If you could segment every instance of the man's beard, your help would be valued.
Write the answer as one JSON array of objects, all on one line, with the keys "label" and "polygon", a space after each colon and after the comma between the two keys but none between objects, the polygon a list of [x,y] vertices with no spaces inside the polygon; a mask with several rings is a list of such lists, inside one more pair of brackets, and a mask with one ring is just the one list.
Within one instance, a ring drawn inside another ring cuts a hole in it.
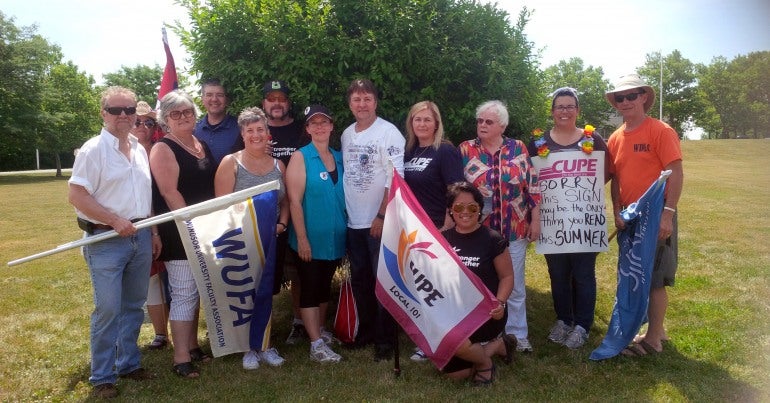
[{"label": "man's beard", "polygon": [[276,120],[284,120],[288,115],[288,109],[286,109],[278,107],[279,108],[274,108],[270,109],[269,114],[270,118]]}]

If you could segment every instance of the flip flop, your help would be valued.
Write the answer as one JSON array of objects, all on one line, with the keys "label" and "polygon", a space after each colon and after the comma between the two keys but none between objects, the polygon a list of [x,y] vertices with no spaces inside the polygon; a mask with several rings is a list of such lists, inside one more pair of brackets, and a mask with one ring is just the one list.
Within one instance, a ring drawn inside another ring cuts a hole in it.
[{"label": "flip flop", "polygon": [[654,355],[660,353],[660,352],[656,350],[646,341],[642,340],[641,342],[634,342],[621,351],[621,354],[625,356],[638,357],[649,355]]},{"label": "flip flop", "polygon": [[198,378],[200,374],[195,366],[190,362],[183,362],[185,363],[173,364],[172,371],[181,377],[185,378],[190,379]]},{"label": "flip flop", "polygon": [[189,351],[190,355],[192,361],[196,361],[206,363],[212,360],[212,357],[204,352],[203,351],[200,347],[195,348]]},{"label": "flip flop", "polygon": [[[475,370],[473,373],[472,382],[473,386],[480,387],[486,387],[490,386],[494,383],[496,376],[496,367],[493,362],[492,367],[484,369],[479,370]],[[481,375],[485,373],[489,373],[488,377]]]}]

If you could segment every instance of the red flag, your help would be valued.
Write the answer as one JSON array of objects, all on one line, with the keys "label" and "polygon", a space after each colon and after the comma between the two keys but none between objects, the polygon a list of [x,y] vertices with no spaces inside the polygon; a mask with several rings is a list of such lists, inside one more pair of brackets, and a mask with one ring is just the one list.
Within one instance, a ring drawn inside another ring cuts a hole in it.
[{"label": "red flag", "polygon": [[[178,79],[176,70],[174,60],[169,47],[167,36],[165,28],[162,28],[162,38],[166,55],[166,63],[163,75],[161,79],[156,106],[156,111],[160,106],[160,100],[168,93],[178,88]],[[165,135],[159,124],[156,128],[152,141],[155,142]]]},{"label": "red flag", "polygon": [[167,38],[166,29],[162,27],[162,38],[166,55],[166,63],[163,75],[161,81],[158,96],[158,106],[163,96],[172,91],[178,88],[178,78],[173,57],[170,50]]}]

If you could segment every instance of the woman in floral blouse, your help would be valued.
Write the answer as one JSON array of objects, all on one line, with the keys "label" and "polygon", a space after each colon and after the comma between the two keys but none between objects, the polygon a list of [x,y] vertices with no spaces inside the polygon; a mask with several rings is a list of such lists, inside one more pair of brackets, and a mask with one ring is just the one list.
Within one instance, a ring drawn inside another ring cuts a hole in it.
[{"label": "woman in floral blouse", "polygon": [[459,150],[462,156],[465,178],[476,186],[484,197],[483,224],[499,232],[510,241],[509,249],[513,263],[514,273],[514,289],[508,300],[509,317],[506,324],[505,333],[517,337],[517,351],[533,351],[528,339],[525,301],[526,297],[524,267],[527,244],[540,236],[539,208],[540,196],[536,172],[532,164],[525,144],[521,141],[503,136],[509,117],[506,106],[498,100],[483,102],[476,110],[477,138],[460,143]]}]

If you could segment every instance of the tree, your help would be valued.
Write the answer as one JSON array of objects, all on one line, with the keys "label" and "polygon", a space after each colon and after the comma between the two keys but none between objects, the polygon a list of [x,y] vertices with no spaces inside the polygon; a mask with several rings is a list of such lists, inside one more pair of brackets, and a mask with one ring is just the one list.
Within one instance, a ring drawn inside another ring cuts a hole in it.
[{"label": "tree", "polygon": [[[602,67],[585,66],[582,59],[574,57],[566,61],[562,60],[556,65],[546,68],[544,72],[544,88],[543,93],[550,93],[558,88],[568,86],[578,90],[581,111],[579,119],[586,124],[591,124],[602,132],[609,134],[616,128],[608,122],[613,112],[613,107],[606,101],[605,94],[609,87],[609,81],[605,79]],[[551,102],[550,96],[545,102],[546,113],[550,114]]]},{"label": "tree", "polygon": [[35,135],[41,124],[38,113],[41,107],[44,78],[50,66],[59,61],[62,56],[59,47],[48,43],[44,38],[36,34],[37,26],[15,27],[13,18],[8,18],[0,11],[0,117],[0,170],[35,168]]},{"label": "tree", "polygon": [[647,53],[645,65],[638,69],[638,73],[645,78],[646,82],[656,90],[657,96],[650,112],[653,116],[659,109],[659,104],[661,97],[663,101],[663,108],[664,116],[660,119],[665,121],[682,137],[691,126],[695,118],[705,107],[701,98],[697,94],[697,70],[698,66],[682,56],[677,49],[662,59],[663,69],[663,92],[660,91],[661,63],[661,52]]},{"label": "tree", "polygon": [[156,102],[163,70],[157,63],[152,67],[145,65],[137,65],[134,67],[122,66],[118,72],[102,74],[105,82],[105,87],[112,86],[121,86],[130,89],[136,93],[138,100],[144,101],[154,107]]},{"label": "tree", "polygon": [[[98,97],[93,88],[94,80],[83,72],[79,72],[77,66],[70,62],[53,65],[46,78],[41,110],[39,115],[42,123],[37,132],[37,146],[42,150],[47,151],[53,154],[57,171],[56,176],[61,176],[61,152],[70,151],[78,147],[87,139],[98,133],[101,120],[98,115],[99,105]],[[71,154],[66,155],[71,158]]]},{"label": "tree", "polygon": [[746,56],[739,56],[728,62],[724,57],[714,58],[710,65],[702,67],[699,72],[699,79],[702,96],[717,116],[710,121],[706,120],[704,127],[709,126],[709,138],[733,138],[741,136],[760,138],[770,135],[770,51],[750,53]]},{"label": "tree", "polygon": [[470,0],[308,0],[300,2],[289,0],[234,0],[205,3],[196,0],[181,0],[182,5],[188,8],[192,24],[190,30],[178,24],[174,29],[192,55],[192,69],[204,78],[217,77],[224,83],[232,98],[231,111],[236,113],[245,106],[259,105],[262,97],[261,86],[264,81],[275,78],[286,80],[292,89],[292,101],[301,108],[312,102],[323,102],[333,111],[338,122],[353,121],[345,100],[345,90],[352,78],[371,78],[381,91],[379,114],[401,126],[409,108],[415,102],[426,99],[433,100],[441,107],[447,133],[455,142],[475,136],[474,112],[477,105],[488,99],[499,99],[507,102],[511,115],[509,134],[529,133],[537,122],[540,78],[532,52],[532,46],[523,33],[530,12],[523,8],[515,25],[509,23],[507,14],[491,5],[482,5]]}]

